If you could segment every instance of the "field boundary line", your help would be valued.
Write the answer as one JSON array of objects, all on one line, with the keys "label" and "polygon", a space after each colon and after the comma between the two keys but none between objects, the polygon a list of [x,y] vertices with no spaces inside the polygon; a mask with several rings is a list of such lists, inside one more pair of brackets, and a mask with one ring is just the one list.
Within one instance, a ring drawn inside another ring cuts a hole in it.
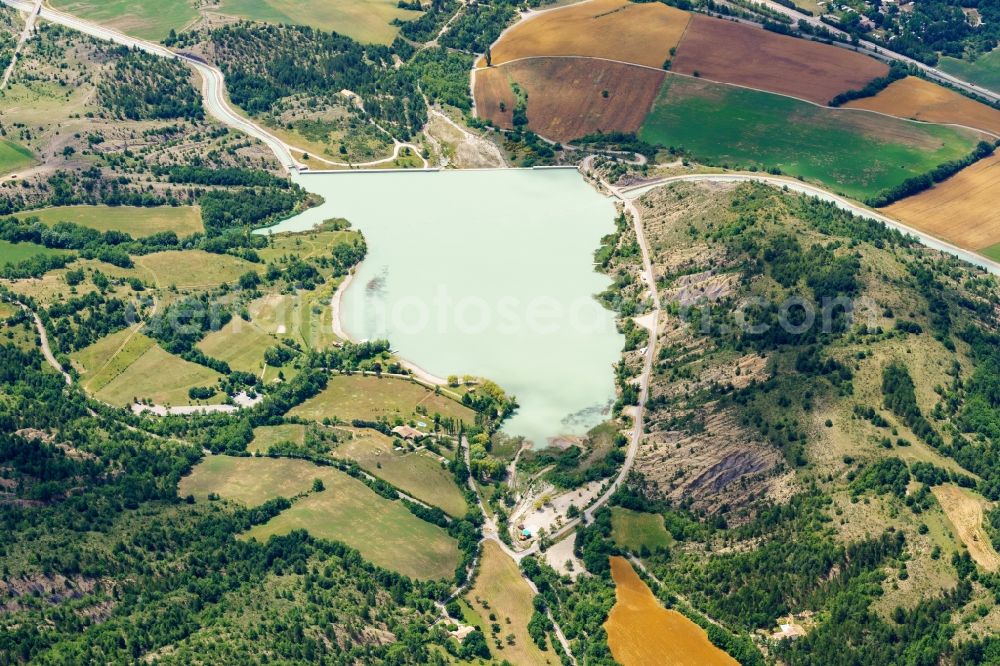
[{"label": "field boundary line", "polygon": [[[573,55],[536,55],[509,60],[491,67],[496,69],[520,62],[542,59],[576,59],[601,61],[661,72],[668,76],[675,76],[697,81],[703,81],[719,85],[733,87],[787,98],[835,113],[840,112],[858,112],[880,116],[914,124],[958,128],[981,133],[992,137],[996,140],[1000,140],[1000,132],[993,131],[957,123],[934,122],[905,117],[868,109],[853,107],[833,107],[786,93],[782,93],[746,85],[716,80],[701,76],[695,76],[642,64],[595,56]],[[474,71],[489,69],[485,67],[475,67]]]}]

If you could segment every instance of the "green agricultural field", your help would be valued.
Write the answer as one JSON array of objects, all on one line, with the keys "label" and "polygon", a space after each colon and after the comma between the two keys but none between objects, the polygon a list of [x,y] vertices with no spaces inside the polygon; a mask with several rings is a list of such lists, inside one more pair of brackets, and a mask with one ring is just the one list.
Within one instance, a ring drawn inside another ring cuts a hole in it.
[{"label": "green agricultural field", "polygon": [[[215,385],[221,378],[220,374],[204,366],[186,361],[165,351],[158,345],[154,344],[147,349],[113,379],[95,393],[95,397],[112,405],[127,406],[135,399],[150,399],[154,404],[175,406],[192,404],[187,392],[190,388]],[[225,397],[219,394],[204,403],[214,404],[222,401]]]},{"label": "green agricultural field", "polygon": [[291,410],[290,414],[304,418],[319,421],[328,417],[336,417],[348,422],[354,419],[374,420],[385,418],[391,421],[396,418],[425,420],[429,418],[416,413],[417,406],[425,407],[431,418],[435,413],[469,422],[474,422],[474,412],[468,408],[406,379],[355,375],[338,375],[331,378],[324,391]]},{"label": "green agricultural field", "polygon": [[[314,467],[314,476],[322,479],[325,491],[311,494],[263,525],[256,526],[247,533],[246,537],[266,541],[271,535],[283,535],[297,529],[305,529],[316,537],[340,541],[360,551],[363,557],[376,564],[418,579],[451,579],[459,560],[457,542],[442,529],[416,517],[400,501],[390,501],[377,494],[360,481],[329,467]],[[267,458],[251,458],[250,461],[261,461]]]},{"label": "green agricultural field", "polygon": [[35,163],[35,158],[32,152],[28,149],[14,142],[4,139],[0,139],[0,174],[6,174],[30,166]]},{"label": "green agricultural field", "polygon": [[0,266],[8,264],[15,264],[35,256],[40,255],[52,256],[66,253],[65,251],[55,250],[30,242],[12,243],[4,240],[0,240]]},{"label": "green agricultural field", "polygon": [[278,344],[277,340],[265,333],[255,325],[238,317],[234,317],[227,325],[207,336],[195,346],[208,356],[222,360],[229,364],[233,369],[256,374],[261,372],[264,362],[264,353],[267,348]]},{"label": "green agricultural field", "polygon": [[134,207],[121,206],[115,207],[100,205],[82,205],[76,206],[54,207],[16,214],[18,218],[36,217],[43,223],[51,226],[59,222],[70,222],[101,231],[117,231],[127,233],[136,238],[143,237],[166,231],[172,231],[181,237],[204,231],[199,209],[195,206]]},{"label": "green agricultural field", "polygon": [[936,125],[920,124],[888,117],[820,107],[786,97],[670,75],[666,80],[639,134],[644,141],[685,149],[694,159],[737,168],[780,168],[784,173],[818,183],[856,199],[864,199],[911,177],[925,173],[944,162],[966,156],[979,140],[974,133]]},{"label": "green agricultural field", "polygon": [[663,516],[658,514],[639,512],[621,507],[612,507],[612,537],[616,544],[638,554],[643,546],[652,551],[662,547],[668,547],[672,542],[671,536],[665,529]]},{"label": "green agricultural field", "polygon": [[1000,261],[1000,244],[996,244],[979,250],[979,253],[995,261]]},{"label": "green agricultural field", "polygon": [[181,479],[178,492],[181,497],[192,495],[199,500],[206,499],[209,493],[215,493],[221,497],[252,507],[278,497],[292,498],[301,493],[309,491],[321,468],[307,461],[279,458],[236,457],[220,455],[209,455],[197,465],[188,476]]},{"label": "green agricultural field", "polygon": [[306,25],[324,30],[338,32],[362,42],[390,45],[398,33],[398,28],[390,23],[397,18],[405,22],[419,17],[419,12],[399,9],[395,0],[340,0],[336,2],[312,2],[308,0],[224,0],[218,12],[264,22]]},{"label": "green agricultural field", "polygon": [[154,41],[160,41],[167,37],[171,29],[179,32],[198,18],[197,3],[193,0],[53,0],[51,4],[56,8],[78,16],[84,19],[102,24],[133,36]]},{"label": "green agricultural field", "polygon": [[133,258],[138,269],[142,269],[159,289],[175,286],[179,289],[211,289],[223,283],[234,284],[241,275],[249,271],[259,272],[263,271],[263,266],[234,256],[208,253],[201,250],[180,250],[159,252]]},{"label": "green agricultural field", "polygon": [[945,72],[969,82],[982,86],[996,92],[1000,90],[1000,49],[995,49],[989,53],[981,56],[973,62],[949,57],[941,57],[937,66]]},{"label": "green agricultural field", "polygon": [[373,430],[352,430],[354,438],[337,446],[332,453],[336,457],[352,459],[368,472],[383,479],[423,502],[436,506],[453,516],[460,517],[465,515],[467,508],[463,495],[455,483],[452,473],[443,467],[440,461],[427,452],[394,452],[393,440]]},{"label": "green agricultural field", "polygon": [[247,445],[247,451],[251,453],[266,453],[271,446],[285,442],[289,442],[299,445],[304,444],[306,431],[306,426],[301,424],[282,424],[271,426],[261,426],[253,430],[253,440]]},{"label": "green agricultural field", "polygon": [[153,340],[138,332],[132,327],[107,336],[87,347],[71,354],[71,362],[81,375],[83,387],[92,393],[99,391],[125,370],[155,344]]}]

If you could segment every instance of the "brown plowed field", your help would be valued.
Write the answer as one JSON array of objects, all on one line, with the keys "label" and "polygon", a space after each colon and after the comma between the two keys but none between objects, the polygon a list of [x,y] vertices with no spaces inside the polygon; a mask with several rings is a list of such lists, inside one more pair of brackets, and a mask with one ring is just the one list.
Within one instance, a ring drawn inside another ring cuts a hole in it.
[{"label": "brown plowed field", "polygon": [[527,95],[527,115],[530,129],[548,139],[565,142],[599,131],[637,132],[651,107],[665,75],[662,71],[588,58],[534,58],[478,71],[476,75],[475,96],[479,116],[490,120],[500,127],[512,129],[512,116],[517,100],[511,88],[511,82],[517,83]]},{"label": "brown plowed field", "polygon": [[689,13],[658,3],[633,4],[622,0],[593,0],[583,3],[545,12],[524,20],[507,31],[491,49],[493,65],[527,57],[551,55],[573,55],[605,58],[660,68],[669,56],[670,48],[677,46],[690,19]]},{"label": "brown plowed field", "polygon": [[781,35],[754,27],[699,15],[694,15],[672,62],[672,70],[684,74],[699,73],[701,77],[714,81],[742,85],[801,98],[824,105],[841,92],[861,88],[869,81],[888,72],[888,66],[866,56],[840,48]]},{"label": "brown plowed field", "polygon": [[1000,243],[1000,210],[996,205],[996,183],[1000,181],[1000,155],[995,155],[980,161],[930,189],[895,203],[882,210],[888,214],[911,226],[935,235],[966,249],[979,250]]},{"label": "brown plowed field", "polygon": [[1000,111],[970,99],[956,92],[920,78],[911,76],[894,82],[876,96],[855,100],[844,106],[852,108],[860,108],[923,121],[958,124],[1000,134]]}]

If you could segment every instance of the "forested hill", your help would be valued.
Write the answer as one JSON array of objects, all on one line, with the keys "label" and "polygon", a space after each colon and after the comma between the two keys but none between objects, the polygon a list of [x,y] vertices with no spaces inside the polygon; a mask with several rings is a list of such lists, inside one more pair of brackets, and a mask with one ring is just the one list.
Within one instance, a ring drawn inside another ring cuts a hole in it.
[{"label": "forested hill", "polygon": [[[1000,510],[992,508],[1000,497],[1000,402],[997,398],[999,284],[996,278],[876,223],[855,218],[828,204],[756,184],[677,183],[649,192],[638,203],[668,319],[663,327],[647,406],[646,429],[628,491],[618,496],[611,520],[589,537],[589,566],[600,568],[608,548],[628,546],[665,585],[664,595],[681,594],[697,611],[731,629],[768,637],[781,621],[803,626],[805,637],[772,644],[773,653],[786,663],[861,664],[982,663],[996,657],[1000,591]],[[616,280],[613,297],[642,303],[638,258],[625,231],[607,265]],[[665,537],[643,536],[639,542],[620,542],[626,510],[664,516]]]}]

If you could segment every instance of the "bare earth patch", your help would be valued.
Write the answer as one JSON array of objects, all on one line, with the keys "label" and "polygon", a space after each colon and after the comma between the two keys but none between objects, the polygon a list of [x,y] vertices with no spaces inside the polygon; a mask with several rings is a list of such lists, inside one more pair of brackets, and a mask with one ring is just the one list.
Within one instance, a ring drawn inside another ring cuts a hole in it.
[{"label": "bare earth patch", "polygon": [[551,58],[541,57],[477,71],[475,93],[478,113],[503,128],[513,129],[513,114],[518,101],[511,84],[517,83],[527,95],[527,110],[528,126],[540,136],[565,143],[596,132],[637,132],[654,101],[665,74],[659,71],[624,64],[585,58]]},{"label": "bare earth patch", "polygon": [[958,537],[966,545],[973,560],[989,572],[996,572],[1000,567],[1000,556],[993,547],[989,537],[983,527],[984,514],[990,506],[986,500],[972,492],[951,484],[945,484],[931,488],[934,494],[948,518],[954,526]]},{"label": "bare earth patch", "polygon": [[754,27],[699,15],[694,15],[672,62],[672,70],[684,74],[696,74],[713,81],[737,84],[796,97],[824,105],[841,92],[861,88],[871,80],[888,72],[888,66],[872,58],[840,48],[781,35]]},{"label": "bare earth patch", "polygon": [[496,65],[521,58],[548,55],[566,55],[589,56],[639,64],[659,68],[669,56],[670,49],[677,46],[690,20],[689,13],[658,3],[634,4],[620,0],[595,0],[559,9],[531,15],[508,30],[492,47],[492,63]]}]

